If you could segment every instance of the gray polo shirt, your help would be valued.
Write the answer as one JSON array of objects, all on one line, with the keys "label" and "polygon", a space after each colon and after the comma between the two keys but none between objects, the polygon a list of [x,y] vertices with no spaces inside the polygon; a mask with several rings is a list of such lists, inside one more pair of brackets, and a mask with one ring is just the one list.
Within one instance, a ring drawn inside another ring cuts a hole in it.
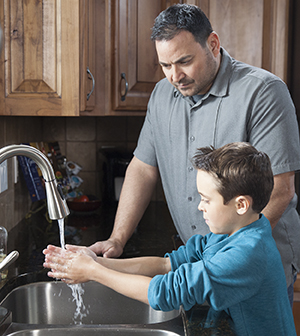
[{"label": "gray polo shirt", "polygon": [[[197,208],[200,200],[196,186],[196,172],[191,163],[191,159],[199,147],[212,145],[217,148],[229,143],[237,141],[244,141],[249,142],[259,150],[266,152],[271,159],[274,176],[275,175],[300,169],[300,152],[298,128],[295,109],[285,83],[273,74],[235,60],[222,48],[222,60],[218,74],[210,90],[195,104],[190,97],[185,97],[170,84],[167,79],[161,80],[154,89],[150,98],[146,117],[134,155],[140,160],[149,165],[158,166],[160,173],[165,194],[170,212],[181,239],[185,242],[194,234],[207,234],[209,229]],[[297,201],[296,196],[273,231],[273,235],[280,250],[286,273],[288,284],[292,282],[292,265],[299,271],[300,251],[300,224],[299,217],[295,209]]]}]

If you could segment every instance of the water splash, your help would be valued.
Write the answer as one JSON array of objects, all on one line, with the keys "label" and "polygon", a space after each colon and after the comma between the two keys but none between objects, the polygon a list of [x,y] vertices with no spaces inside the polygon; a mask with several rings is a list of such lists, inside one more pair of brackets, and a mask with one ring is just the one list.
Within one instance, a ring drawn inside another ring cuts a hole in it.
[{"label": "water splash", "polygon": [[68,285],[72,292],[73,300],[76,304],[76,309],[75,311],[73,320],[75,324],[82,324],[82,319],[87,316],[88,313],[89,315],[89,312],[85,306],[83,301],[82,297],[84,293],[84,290],[81,284],[75,284],[73,285]]},{"label": "water splash", "polygon": [[[81,284],[72,284],[74,285],[67,284],[70,289],[71,289],[73,298],[73,302],[75,300],[76,308],[74,315],[73,322],[76,324],[82,324],[82,318],[87,316],[89,313],[84,304],[82,296],[84,293],[84,289],[83,289]],[[59,230],[60,234],[60,242],[61,246],[65,251],[65,247],[64,226],[64,219],[58,219]]]}]

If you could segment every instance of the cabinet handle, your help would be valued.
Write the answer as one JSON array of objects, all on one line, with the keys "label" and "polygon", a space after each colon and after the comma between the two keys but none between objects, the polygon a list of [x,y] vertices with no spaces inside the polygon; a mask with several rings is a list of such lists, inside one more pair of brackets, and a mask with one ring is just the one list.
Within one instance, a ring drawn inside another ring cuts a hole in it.
[{"label": "cabinet handle", "polygon": [[89,69],[89,67],[87,67],[87,73],[91,76],[92,82],[93,85],[91,90],[87,95],[87,101],[88,101],[94,90],[95,86],[95,81],[94,77]]},{"label": "cabinet handle", "polygon": [[121,73],[121,82],[124,78],[125,84],[125,91],[124,95],[121,95],[121,101],[125,101],[127,93],[128,93],[128,86],[129,86],[127,81],[125,73]]}]

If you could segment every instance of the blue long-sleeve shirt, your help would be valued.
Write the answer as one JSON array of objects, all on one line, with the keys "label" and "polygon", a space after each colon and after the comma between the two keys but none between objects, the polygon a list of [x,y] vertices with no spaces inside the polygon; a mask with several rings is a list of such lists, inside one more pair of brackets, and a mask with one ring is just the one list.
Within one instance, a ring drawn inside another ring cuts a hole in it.
[{"label": "blue long-sleeve shirt", "polygon": [[270,223],[262,214],[260,219],[245,227],[230,236],[210,233],[206,236],[196,235],[190,238],[186,245],[166,256],[170,258],[172,271],[164,275],[157,275],[151,280],[148,292],[148,299],[151,306],[155,309],[166,311],[176,309],[181,305],[186,311],[196,304],[201,304],[207,301],[213,309],[218,311],[225,310],[231,316],[237,335],[268,335],[289,336],[296,335],[292,312],[289,302],[284,272],[280,256],[273,238]]}]

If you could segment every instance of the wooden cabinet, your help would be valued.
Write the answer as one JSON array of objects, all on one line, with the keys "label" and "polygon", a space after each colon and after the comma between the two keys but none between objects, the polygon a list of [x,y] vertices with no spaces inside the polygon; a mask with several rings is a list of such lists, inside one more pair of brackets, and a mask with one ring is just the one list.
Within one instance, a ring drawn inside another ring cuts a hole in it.
[{"label": "wooden cabinet", "polygon": [[[0,14],[4,38],[3,48],[1,58],[0,79],[0,115],[74,116],[79,115],[80,109],[85,109],[89,104],[93,104],[93,97],[88,104],[83,99],[87,94],[89,82],[86,75],[87,63],[90,57],[85,50],[90,42],[82,31],[82,27],[88,27],[88,16],[90,12],[89,6],[94,1],[74,0],[17,0],[3,0],[0,6]],[[86,80],[82,73],[85,72]]]},{"label": "wooden cabinet", "polygon": [[[151,92],[156,82],[164,77],[158,62],[154,44],[150,39],[152,25],[158,13],[172,4],[181,2],[197,5],[202,8],[211,21],[214,30],[219,34],[222,46],[235,58],[250,64],[267,69],[285,80],[287,78],[289,0],[278,1],[274,0],[197,0],[170,1],[152,0],[107,0],[105,4],[106,8],[105,64],[106,70],[106,78],[105,87],[102,86],[101,91],[106,93],[104,97],[105,103],[94,110],[93,115],[144,115]],[[96,64],[101,60],[97,59]]]},{"label": "wooden cabinet", "polygon": [[[222,46],[235,58],[250,64],[265,68],[287,81],[289,13],[289,0],[122,0],[3,0],[0,5],[0,18],[4,33],[4,41],[0,65],[0,115],[78,116],[83,115],[144,115],[151,92],[154,86],[163,76],[157,57],[154,43],[150,40],[151,30],[155,17],[163,10],[174,3],[183,2],[200,6],[209,18],[215,31],[219,34]],[[92,76],[87,74],[87,69],[93,74],[96,84],[93,93],[87,98],[93,87]]]},{"label": "wooden cabinet", "polygon": [[94,109],[96,100],[95,101],[96,73],[96,66],[95,59],[96,61],[95,36],[95,29],[96,11],[95,0],[86,0],[81,2],[80,27],[80,46],[79,50],[80,56],[80,112],[88,111],[92,111]]},{"label": "wooden cabinet", "polygon": [[166,1],[154,0],[150,1],[146,0],[131,0],[127,1],[121,0],[111,1],[114,28],[113,45],[114,54],[112,68],[112,111],[118,111],[122,110],[129,111],[144,111],[152,91],[156,82],[160,80],[163,76],[157,57],[154,44],[150,39],[151,29],[155,18],[166,6]]},{"label": "wooden cabinet", "polygon": [[206,14],[209,18],[213,28],[220,37],[221,45],[236,59],[255,66],[263,68],[277,75],[285,81],[287,81],[288,53],[290,4],[289,0],[228,0],[186,0],[187,3],[198,5]]},{"label": "wooden cabinet", "polygon": [[108,71],[107,76],[107,86],[111,89],[106,96],[109,100],[104,114],[117,115],[137,115],[145,113],[150,94],[156,84],[163,76],[157,57],[154,44],[150,39],[151,31],[155,17],[163,10],[177,1],[155,0],[111,0],[107,2],[107,15],[106,19],[109,24],[105,25],[111,28],[106,37],[109,42],[107,45],[106,62]]}]

